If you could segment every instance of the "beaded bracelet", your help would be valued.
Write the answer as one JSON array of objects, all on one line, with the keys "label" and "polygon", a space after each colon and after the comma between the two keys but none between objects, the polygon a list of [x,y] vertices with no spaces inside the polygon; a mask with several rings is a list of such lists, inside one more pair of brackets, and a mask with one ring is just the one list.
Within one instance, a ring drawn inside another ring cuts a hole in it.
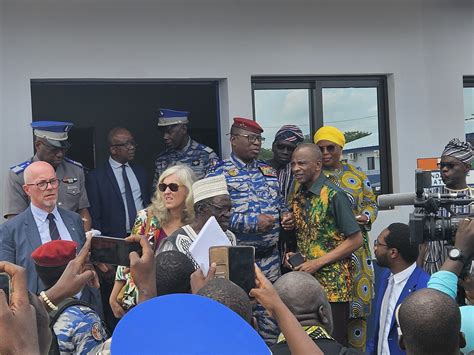
[{"label": "beaded bracelet", "polygon": [[42,291],[41,293],[40,291],[40,295],[43,300],[51,310],[56,311],[58,310],[58,308],[57,306],[53,304],[44,291]]}]

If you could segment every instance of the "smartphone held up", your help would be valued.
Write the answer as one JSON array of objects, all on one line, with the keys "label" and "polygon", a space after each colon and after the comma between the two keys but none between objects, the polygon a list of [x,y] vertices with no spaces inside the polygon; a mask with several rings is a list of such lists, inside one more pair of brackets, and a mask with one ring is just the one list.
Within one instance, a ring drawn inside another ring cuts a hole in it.
[{"label": "smartphone held up", "polygon": [[131,242],[121,238],[117,238],[102,236],[95,236],[91,238],[91,248],[90,261],[93,263],[100,263],[125,266],[130,266],[129,254],[134,251],[138,253],[141,257],[142,253],[142,248],[139,242]]}]

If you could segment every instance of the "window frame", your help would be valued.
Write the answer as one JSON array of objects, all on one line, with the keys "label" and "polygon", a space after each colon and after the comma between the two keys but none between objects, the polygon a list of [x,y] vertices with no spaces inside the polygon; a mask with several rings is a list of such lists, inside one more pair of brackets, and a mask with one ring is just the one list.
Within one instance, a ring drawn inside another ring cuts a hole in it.
[{"label": "window frame", "polygon": [[[380,194],[393,193],[393,185],[390,134],[389,127],[388,96],[387,75],[357,75],[355,76],[252,76],[252,100],[253,116],[255,120],[255,90],[296,89],[309,89],[309,116],[310,133],[313,133],[323,125],[323,107],[322,88],[371,88],[375,87],[377,91],[378,123],[379,143],[380,175],[381,187]],[[474,86],[474,77],[471,84]]]}]

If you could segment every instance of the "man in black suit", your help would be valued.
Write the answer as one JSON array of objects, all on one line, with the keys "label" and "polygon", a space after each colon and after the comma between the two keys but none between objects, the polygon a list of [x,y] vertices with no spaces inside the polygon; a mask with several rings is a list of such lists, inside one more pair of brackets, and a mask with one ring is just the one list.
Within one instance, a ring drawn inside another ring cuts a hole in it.
[{"label": "man in black suit", "polygon": [[129,163],[134,159],[137,145],[132,134],[126,128],[116,127],[111,130],[108,135],[108,142],[110,154],[109,160],[101,167],[97,168],[89,173],[86,178],[86,187],[90,203],[90,212],[92,219],[92,227],[101,231],[102,235],[124,238],[131,232],[137,211],[146,207],[150,201],[146,175],[144,169]]}]

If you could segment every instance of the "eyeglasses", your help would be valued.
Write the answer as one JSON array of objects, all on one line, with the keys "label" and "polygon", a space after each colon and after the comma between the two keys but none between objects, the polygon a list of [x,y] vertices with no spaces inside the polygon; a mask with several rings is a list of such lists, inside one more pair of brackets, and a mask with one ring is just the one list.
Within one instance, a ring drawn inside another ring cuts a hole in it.
[{"label": "eyeglasses", "polygon": [[336,146],[334,145],[329,145],[325,146],[319,146],[320,149],[323,154],[326,150],[328,153],[332,153],[336,150]]},{"label": "eyeglasses", "polygon": [[276,144],[276,148],[283,151],[285,150],[291,152],[293,152],[295,150],[296,146],[283,144],[279,143],[280,144]]},{"label": "eyeglasses", "polygon": [[50,187],[54,189],[57,188],[59,186],[60,180],[56,178],[55,178],[48,181],[41,181],[37,183],[29,184],[25,184],[31,186],[35,185],[40,191],[45,191],[47,188],[48,184],[52,186]]},{"label": "eyeglasses", "polygon": [[380,243],[377,238],[376,240],[375,238],[374,243],[374,247],[380,246],[384,246],[388,247],[388,245],[386,244]]},{"label": "eyeglasses", "polygon": [[135,148],[139,147],[138,146],[138,144],[136,142],[132,141],[128,141],[123,143],[110,145],[113,147],[124,147],[128,149]]},{"label": "eyeglasses", "polygon": [[216,208],[219,212],[224,213],[224,212],[228,212],[230,211],[232,207],[230,205],[222,206],[209,202],[207,204]]},{"label": "eyeglasses", "polygon": [[265,138],[259,135],[238,134],[233,134],[233,136],[239,136],[247,138],[249,143],[252,144],[256,142],[261,143],[265,141]]},{"label": "eyeglasses", "polygon": [[437,163],[438,168],[441,170],[444,168],[447,168],[449,170],[453,169],[456,165],[455,163],[443,162],[439,162],[441,163]]},{"label": "eyeglasses", "polygon": [[165,192],[168,187],[172,192],[176,192],[180,189],[179,188],[180,185],[176,183],[164,184],[166,183],[160,183],[158,186],[159,191],[164,192]]}]

